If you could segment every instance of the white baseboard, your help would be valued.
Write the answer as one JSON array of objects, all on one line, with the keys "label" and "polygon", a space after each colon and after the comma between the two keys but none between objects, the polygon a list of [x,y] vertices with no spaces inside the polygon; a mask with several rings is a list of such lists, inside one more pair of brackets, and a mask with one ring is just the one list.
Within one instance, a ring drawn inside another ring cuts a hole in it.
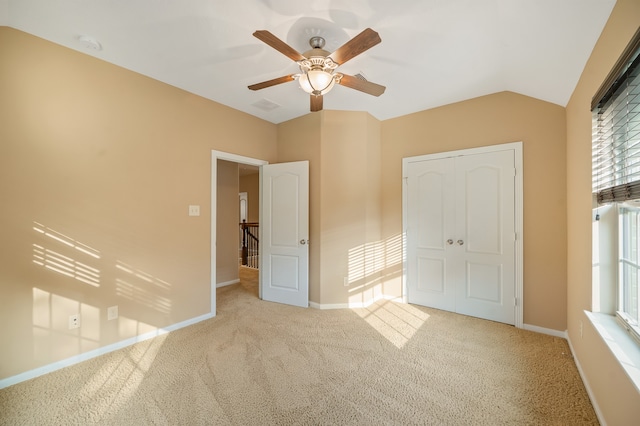
[{"label": "white baseboard", "polygon": [[220,288],[222,287],[231,285],[236,284],[240,282],[240,278],[216,284],[216,288]]},{"label": "white baseboard", "polygon": [[139,335],[93,350],[31,370],[0,380],[0,389],[49,373],[114,351],[170,332],[211,318],[215,315],[209,313],[150,332]]},{"label": "white baseboard", "polygon": [[566,330],[562,331],[551,329],[541,327],[527,324],[523,324],[523,329],[530,331],[536,332],[562,338],[567,339],[568,336]]},{"label": "white baseboard", "polygon": [[322,310],[341,309],[345,309],[350,307],[349,305],[344,303],[342,304],[320,304],[313,302],[309,302],[310,307]]},{"label": "white baseboard", "polygon": [[402,299],[394,297],[381,295],[376,298],[372,299],[362,302],[353,302],[337,304],[319,304],[315,302],[309,302],[310,307],[317,309],[325,310],[336,309],[348,309],[365,308],[381,300],[388,300],[403,303]]},{"label": "white baseboard", "polygon": [[584,373],[578,358],[575,356],[575,352],[570,338],[567,332],[567,339],[571,353],[577,368],[582,381],[584,385],[588,395],[597,417],[599,422],[603,426],[607,426],[602,413],[593,393],[592,389]]},{"label": "white baseboard", "polygon": [[[402,297],[395,297],[382,295],[378,297],[367,301],[354,303],[354,302],[338,304],[321,304],[314,302],[309,303],[310,307],[323,310],[338,309],[346,309],[365,308],[381,300],[388,300],[400,303],[407,303]],[[523,329],[544,334],[567,339],[568,336],[566,331],[560,331],[527,324],[523,324]]]}]

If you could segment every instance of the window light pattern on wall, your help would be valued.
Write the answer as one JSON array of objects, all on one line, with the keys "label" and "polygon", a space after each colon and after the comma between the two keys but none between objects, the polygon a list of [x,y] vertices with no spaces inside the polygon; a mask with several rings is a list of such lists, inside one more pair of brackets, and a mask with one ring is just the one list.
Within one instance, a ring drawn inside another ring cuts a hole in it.
[{"label": "window light pattern on wall", "polygon": [[100,252],[70,237],[48,227],[38,222],[34,222],[33,229],[37,235],[43,237],[33,244],[33,263],[51,271],[58,273],[94,287],[99,287],[101,276],[99,269],[88,264],[100,258]]}]

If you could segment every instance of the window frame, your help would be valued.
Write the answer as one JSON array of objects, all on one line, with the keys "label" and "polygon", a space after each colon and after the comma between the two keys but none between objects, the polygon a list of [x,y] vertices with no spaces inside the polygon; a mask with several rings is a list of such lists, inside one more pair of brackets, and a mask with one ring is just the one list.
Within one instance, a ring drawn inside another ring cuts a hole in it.
[{"label": "window frame", "polygon": [[[619,266],[616,293],[617,297],[616,316],[621,325],[640,343],[640,294],[638,294],[640,270],[640,199],[635,202],[620,203],[617,207],[618,215],[618,245],[617,256]],[[628,289],[627,274],[625,266],[635,268],[635,315],[629,313],[625,305],[628,301],[624,297],[630,297],[627,293]],[[634,241],[629,241],[625,237],[633,233],[635,233]],[[633,214],[633,218],[625,217],[628,212]],[[634,227],[633,231],[629,230],[628,227]],[[630,258],[635,256],[635,260]]]},{"label": "window frame", "polygon": [[[599,269],[593,283],[594,296],[593,305],[594,312],[603,312],[616,317],[618,323],[634,338],[636,343],[640,343],[640,258],[640,178],[637,171],[640,157],[637,153],[640,137],[633,137],[629,127],[637,126],[640,109],[638,90],[640,77],[640,27],[632,39],[593,98],[591,105],[593,130],[592,141],[592,183],[596,226],[594,237],[594,275],[596,264]],[[598,306],[602,287],[601,282],[608,283],[615,306],[605,304]],[[616,216],[601,223],[598,212],[604,205],[612,205]],[[601,234],[607,235],[609,247],[615,251],[602,265],[600,257],[606,258],[608,253],[602,253]],[[625,305],[630,300],[625,293],[632,285],[635,295],[634,309],[628,310]],[[630,216],[634,217],[635,234],[630,238]],[[601,266],[607,263],[616,264],[608,272],[603,273]],[[630,271],[635,278],[632,282],[626,279]],[[630,254],[631,244],[634,251]]]}]

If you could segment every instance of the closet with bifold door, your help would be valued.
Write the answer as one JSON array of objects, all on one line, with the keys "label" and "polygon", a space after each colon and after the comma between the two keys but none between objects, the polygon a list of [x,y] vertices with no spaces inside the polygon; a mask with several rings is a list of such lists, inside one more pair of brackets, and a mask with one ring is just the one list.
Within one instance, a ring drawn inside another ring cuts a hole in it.
[{"label": "closet with bifold door", "polygon": [[406,245],[405,281],[406,300],[411,303],[511,324],[516,324],[518,251],[517,242],[518,231],[517,186],[517,143],[498,146],[407,158],[403,162],[403,210]]}]

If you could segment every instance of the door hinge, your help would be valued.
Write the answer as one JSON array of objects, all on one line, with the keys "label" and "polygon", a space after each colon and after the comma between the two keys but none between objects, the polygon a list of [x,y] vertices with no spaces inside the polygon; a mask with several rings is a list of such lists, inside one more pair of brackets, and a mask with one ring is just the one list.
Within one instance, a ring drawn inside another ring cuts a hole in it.
[{"label": "door hinge", "polygon": [[518,300],[515,296],[514,299],[514,306],[518,306]]}]

